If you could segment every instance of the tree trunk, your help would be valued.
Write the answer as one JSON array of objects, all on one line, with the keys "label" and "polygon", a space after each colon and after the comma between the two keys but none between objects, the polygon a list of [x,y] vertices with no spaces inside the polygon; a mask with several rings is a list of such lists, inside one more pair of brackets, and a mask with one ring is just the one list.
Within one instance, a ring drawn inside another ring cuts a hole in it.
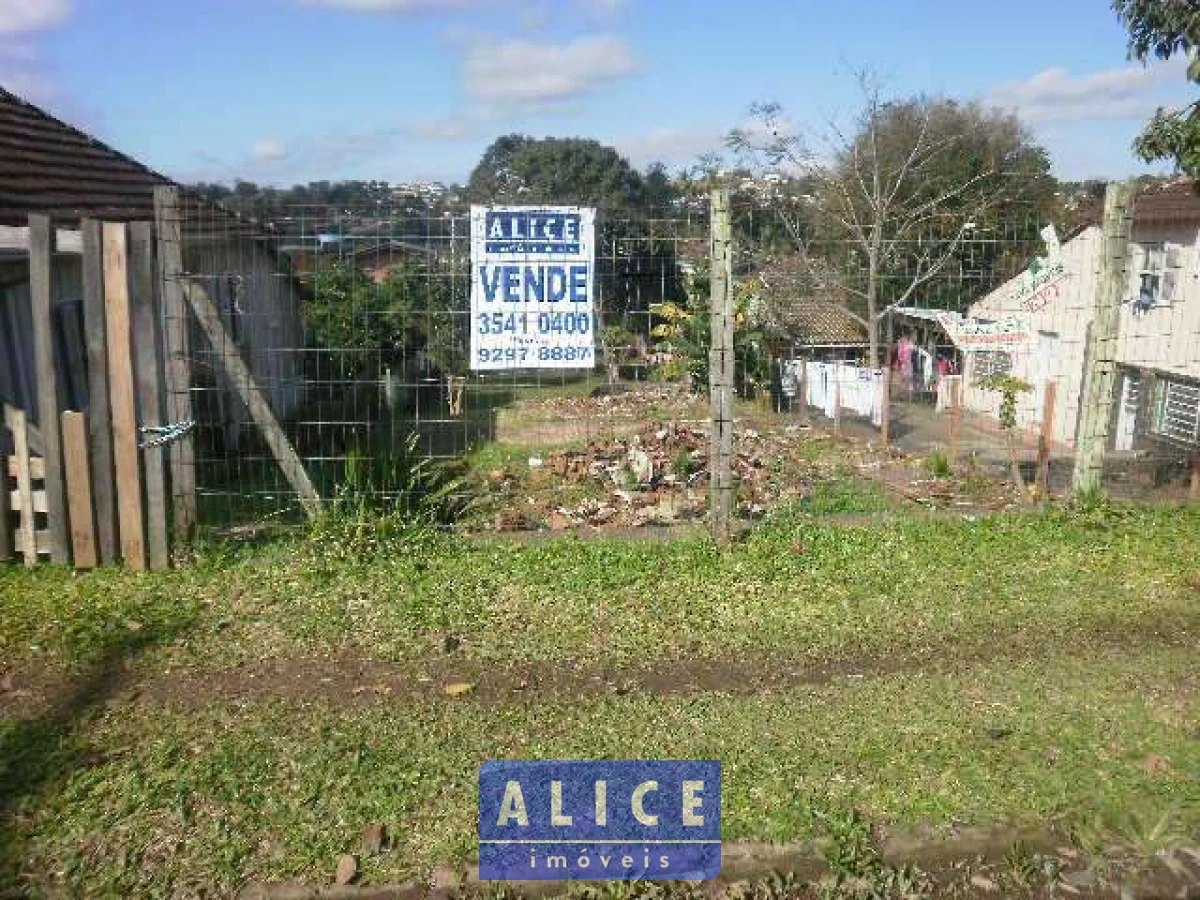
[{"label": "tree trunk", "polygon": [[878,233],[872,235],[872,243],[868,253],[867,320],[867,324],[869,351],[868,366],[872,368],[879,364],[879,322],[877,317],[878,297],[878,270],[879,266]]},{"label": "tree trunk", "polygon": [[1025,491],[1025,484],[1020,467],[1019,452],[1018,448],[1020,444],[1015,429],[1008,429],[1006,434],[1011,472],[1014,485],[1023,495]]}]

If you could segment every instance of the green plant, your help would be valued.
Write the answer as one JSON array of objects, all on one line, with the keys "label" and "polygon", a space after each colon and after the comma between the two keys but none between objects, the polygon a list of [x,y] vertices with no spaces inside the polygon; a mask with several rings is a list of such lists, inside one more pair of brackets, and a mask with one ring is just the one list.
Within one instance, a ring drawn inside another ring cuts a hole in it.
[{"label": "green plant", "polygon": [[600,333],[609,384],[613,386],[619,379],[621,366],[629,363],[637,358],[637,336],[624,326],[611,324],[603,327]]},{"label": "green plant", "polygon": [[[709,354],[711,346],[711,320],[708,301],[708,273],[697,273],[692,280],[691,298],[687,303],[665,302],[650,305],[651,312],[661,321],[651,330],[651,335],[661,341],[655,349],[672,354],[677,358],[675,370],[687,374],[694,390],[707,392],[709,379]],[[734,301],[734,376],[738,393],[745,397],[753,395],[758,387],[769,381],[771,364],[766,331],[753,326],[750,308],[753,297],[747,290],[738,288]]]},{"label": "green plant", "polygon": [[379,379],[382,365],[422,350],[446,375],[459,376],[468,369],[468,335],[460,312],[467,310],[465,279],[433,277],[424,265],[409,261],[393,266],[380,283],[352,264],[344,261],[314,275],[311,290],[304,303],[305,321],[312,346],[328,353],[327,365],[332,366],[340,378]]},{"label": "green plant", "polygon": [[1178,851],[1194,845],[1194,838],[1180,825],[1178,808],[1154,809],[1141,806],[1133,808],[1126,808],[1109,815],[1095,815],[1075,828],[1075,839],[1100,868],[1109,868],[1115,864],[1127,872],[1137,874],[1145,871],[1158,861],[1179,874],[1182,866]]},{"label": "green plant", "polygon": [[671,461],[671,471],[677,480],[682,481],[686,481],[691,474],[697,469],[696,464],[692,457],[691,452],[684,448],[680,448],[674,454]]},{"label": "green plant", "polygon": [[944,451],[936,450],[923,460],[922,464],[926,471],[932,476],[936,478],[948,478],[952,473],[952,468],[947,454]]},{"label": "green plant", "polygon": [[807,496],[800,501],[800,507],[810,513],[820,515],[843,514],[863,514],[883,511],[886,507],[886,500],[879,488],[873,484],[860,482],[844,477],[836,477],[817,482]]},{"label": "green plant", "polygon": [[1032,391],[1032,385],[1023,379],[1010,375],[995,375],[977,379],[976,386],[981,389],[1000,392],[1001,400],[998,415],[1001,428],[1005,432],[1011,472],[1014,484],[1020,490],[1024,492],[1025,482],[1020,470],[1019,451],[1019,440],[1017,434],[1017,413],[1016,409],[1018,395]]},{"label": "green plant", "polygon": [[858,811],[829,813],[816,806],[813,814],[825,830],[828,838],[825,856],[831,874],[821,886],[820,895],[829,900],[856,898],[863,900],[889,900],[896,898],[919,898],[929,896],[929,879],[915,867],[907,866],[897,868],[885,862],[875,844],[869,824]]},{"label": "green plant", "polygon": [[1102,487],[1098,485],[1093,485],[1075,492],[1072,496],[1070,502],[1071,509],[1078,512],[1088,514],[1103,513],[1108,512],[1112,505],[1108,496]]},{"label": "green plant", "polygon": [[310,536],[326,558],[331,554],[343,558],[371,558],[398,541],[406,543],[422,532],[450,524],[469,511],[476,501],[459,461],[436,459],[422,453],[417,432],[410,432],[401,442],[369,453],[355,447],[346,453],[343,477],[332,499],[310,526]]}]

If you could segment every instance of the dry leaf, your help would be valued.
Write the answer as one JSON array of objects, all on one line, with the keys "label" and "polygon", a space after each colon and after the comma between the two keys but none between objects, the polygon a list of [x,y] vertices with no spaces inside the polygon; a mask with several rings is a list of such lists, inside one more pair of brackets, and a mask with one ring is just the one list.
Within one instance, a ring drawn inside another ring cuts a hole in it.
[{"label": "dry leaf", "polygon": [[1167,774],[1170,770],[1170,764],[1168,759],[1162,755],[1157,753],[1152,753],[1142,761],[1141,766],[1144,772],[1149,776],[1153,778],[1160,777]]},{"label": "dry leaf", "polygon": [[975,875],[971,877],[970,881],[973,886],[985,892],[994,892],[998,890],[998,885],[993,881],[981,875]]},{"label": "dry leaf", "polygon": [[386,833],[383,825],[379,824],[369,824],[363,829],[362,838],[363,851],[368,854],[373,855],[381,853],[386,842]]},{"label": "dry leaf", "polygon": [[343,854],[338,861],[335,876],[335,883],[340,886],[348,885],[357,877],[358,867],[356,858],[349,854]]},{"label": "dry leaf", "polygon": [[474,688],[474,684],[466,682],[453,682],[443,686],[443,692],[446,696],[454,698],[463,696],[470,693]]}]

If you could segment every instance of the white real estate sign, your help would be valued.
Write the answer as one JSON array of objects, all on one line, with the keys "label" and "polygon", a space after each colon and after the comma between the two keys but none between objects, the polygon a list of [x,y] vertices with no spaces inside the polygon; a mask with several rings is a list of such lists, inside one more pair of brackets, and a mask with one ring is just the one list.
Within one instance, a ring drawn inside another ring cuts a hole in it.
[{"label": "white real estate sign", "polygon": [[475,370],[591,368],[595,362],[594,265],[594,209],[574,207],[471,207],[471,368]]}]

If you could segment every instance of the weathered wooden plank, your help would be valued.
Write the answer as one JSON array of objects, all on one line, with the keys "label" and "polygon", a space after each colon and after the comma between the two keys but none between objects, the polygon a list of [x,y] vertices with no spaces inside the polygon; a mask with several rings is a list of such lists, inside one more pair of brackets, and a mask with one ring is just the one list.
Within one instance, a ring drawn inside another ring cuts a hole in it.
[{"label": "weathered wooden plank", "polygon": [[1042,418],[1039,432],[1037,481],[1041,494],[1046,497],[1049,493],[1049,474],[1051,445],[1053,436],[1057,389],[1057,382],[1052,380],[1047,382],[1044,389]]},{"label": "weathered wooden plank", "polygon": [[126,226],[119,223],[103,223],[105,303],[110,396],[118,508],[119,536],[121,556],[126,566],[136,571],[146,569],[146,558],[138,442],[127,263]]},{"label": "weathered wooden plank", "polygon": [[1097,288],[1095,292],[1087,345],[1082,404],[1078,422],[1072,488],[1077,493],[1101,487],[1104,456],[1108,441],[1116,386],[1116,357],[1120,327],[1120,311],[1128,284],[1127,270],[1134,198],[1136,186],[1133,181],[1107,185],[1103,218],[1104,254]]},{"label": "weathered wooden plank", "polygon": [[[30,245],[29,240],[29,228],[20,226],[0,226],[0,250],[28,250]],[[59,253],[77,254],[82,252],[80,231],[68,229],[57,229],[55,237],[55,250]]]},{"label": "weathered wooden plank", "polygon": [[109,391],[106,320],[104,304],[104,276],[102,223],[88,219],[82,224],[83,254],[82,264],[84,321],[88,368],[88,430],[91,484],[96,531],[96,542],[100,560],[107,564],[116,561],[118,526]]},{"label": "weathered wooden plank", "polygon": [[[166,416],[171,423],[192,421],[191,382],[189,344],[189,314],[182,283],[181,213],[178,190],[173,187],[157,187],[154,194],[160,294],[162,306],[166,388]],[[197,514],[193,439],[190,434],[171,443],[168,450],[172,501],[173,540],[178,545],[189,542],[193,536]]]},{"label": "weathered wooden plank", "polygon": [[[163,422],[160,340],[159,323],[155,298],[154,247],[152,225],[148,222],[138,222],[128,225],[129,246],[130,303],[134,340],[134,359],[138,415],[142,427],[162,426]],[[146,532],[149,568],[153,570],[168,569],[170,562],[167,523],[166,479],[163,446],[143,448],[142,457],[145,484]]]},{"label": "weathered wooden plank", "polygon": [[34,454],[39,454],[38,459],[41,459],[41,455],[44,451],[45,442],[39,429],[27,419],[26,424],[27,436],[30,452]]},{"label": "weathered wooden plank", "polygon": [[[44,514],[48,512],[46,494],[43,489],[33,489],[31,496],[31,507],[35,513],[40,513]],[[24,501],[19,490],[13,489],[9,491],[9,505],[12,510],[20,512],[24,510]]]},{"label": "weathered wooden plank", "polygon": [[33,533],[32,552],[27,551],[29,544],[25,535],[19,532],[16,536],[16,552],[24,558],[27,566],[31,567],[36,564],[39,555],[49,555],[50,538],[48,530],[42,529]]},{"label": "weathered wooden plank", "polygon": [[889,447],[891,435],[891,419],[890,415],[891,399],[891,369],[888,358],[889,354],[885,347],[884,358],[884,364],[881,371],[881,381],[880,388],[882,396],[880,409],[881,413],[880,436],[881,444],[885,451]]},{"label": "weathered wooden plank", "polygon": [[29,446],[25,412],[7,405],[4,408],[5,422],[13,437],[14,455],[17,464],[15,473],[21,508],[19,525],[15,535],[15,543],[23,557],[26,566],[34,566],[37,561],[37,553],[33,535],[35,529],[32,494],[32,480],[29,461]]},{"label": "weathered wooden plank", "polygon": [[52,315],[52,238],[49,218],[43,215],[29,215],[29,265],[31,306],[38,401],[38,424],[43,440],[42,454],[45,461],[45,485],[47,494],[51,557],[54,562],[66,563],[70,560],[65,485],[63,474],[59,414],[59,392],[55,362],[55,345]]},{"label": "weathered wooden plank", "polygon": [[89,466],[86,416],[80,412],[64,411],[62,415],[63,446],[71,526],[71,543],[75,568],[83,569],[95,568],[98,562],[93,515],[93,504]]},{"label": "weathered wooden plank", "polygon": [[184,291],[190,305],[213,347],[214,354],[224,367],[226,376],[248,408],[251,416],[260,429],[288,481],[299,496],[302,505],[311,518],[321,509],[320,498],[295,450],[285,435],[267,401],[221,320],[219,311],[203,287],[194,282],[187,282]]},{"label": "weathered wooden plank", "polygon": [[[44,477],[44,462],[41,456],[30,456],[28,461],[29,465],[30,477],[34,480],[42,480]],[[16,456],[8,456],[8,462],[7,473],[10,478],[17,478],[18,470],[18,461]]]},{"label": "weathered wooden plank", "polygon": [[[6,561],[12,559],[16,552],[15,547],[15,529],[13,511],[11,507],[9,486],[11,478],[8,472],[10,461],[16,462],[12,457],[6,456],[0,477],[0,561]],[[8,428],[5,423],[0,429],[0,443],[3,443],[4,433]]]},{"label": "weathered wooden plank", "polygon": [[87,391],[87,378],[84,340],[80,330],[80,318],[77,314],[73,304],[68,305],[58,305],[56,309],[61,336],[60,348],[64,357],[63,362],[66,378],[64,405],[75,405],[78,397],[78,405],[84,405]]}]

